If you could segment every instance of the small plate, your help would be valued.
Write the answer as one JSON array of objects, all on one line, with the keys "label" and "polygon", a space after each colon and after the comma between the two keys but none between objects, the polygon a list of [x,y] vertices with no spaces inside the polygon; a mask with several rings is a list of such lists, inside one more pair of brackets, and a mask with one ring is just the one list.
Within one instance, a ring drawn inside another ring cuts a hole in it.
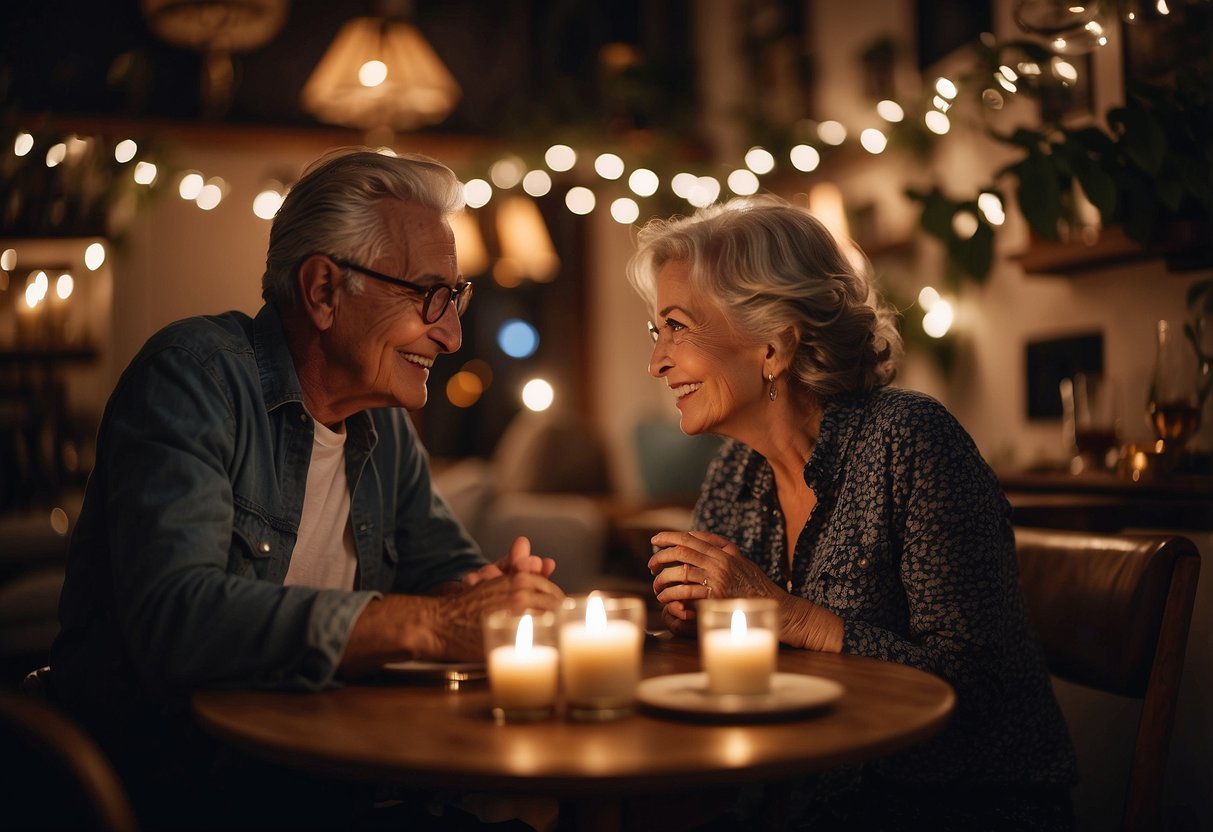
[{"label": "small plate", "polygon": [[845,690],[844,686],[833,680],[804,674],[778,673],[774,674],[770,693],[755,695],[715,695],[707,693],[707,673],[700,672],[652,677],[641,681],[637,695],[640,703],[662,710],[695,715],[763,718],[800,713],[826,706],[841,697]]},{"label": "small plate", "polygon": [[383,670],[392,675],[420,681],[461,682],[487,678],[486,665],[482,662],[444,662],[411,660],[384,664]]}]

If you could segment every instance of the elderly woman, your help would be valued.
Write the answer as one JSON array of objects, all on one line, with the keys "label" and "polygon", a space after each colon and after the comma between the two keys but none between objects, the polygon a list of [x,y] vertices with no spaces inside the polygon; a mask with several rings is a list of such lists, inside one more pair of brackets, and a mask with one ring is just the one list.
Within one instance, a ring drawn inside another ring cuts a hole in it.
[{"label": "elderly woman", "polygon": [[773,198],[737,199],[688,218],[652,222],[642,230],[628,278],[653,311],[650,375],[665,381],[675,400],[684,434],[714,433],[730,439],[710,467],[689,532],[663,531],[652,538],[656,551],[649,564],[665,622],[676,634],[694,634],[697,599],[762,596],[778,601],[781,641],[792,648],[857,654],[911,665],[946,678],[958,693],[955,715],[941,737],[899,756],[817,782],[805,807],[817,818],[881,828],[1066,828],[1071,822],[1069,789],[1075,777],[1073,752],[1021,599],[1008,502],[971,439],[944,407],[926,395],[890,387],[901,345],[894,314],[881,305],[823,225],[806,212]]}]

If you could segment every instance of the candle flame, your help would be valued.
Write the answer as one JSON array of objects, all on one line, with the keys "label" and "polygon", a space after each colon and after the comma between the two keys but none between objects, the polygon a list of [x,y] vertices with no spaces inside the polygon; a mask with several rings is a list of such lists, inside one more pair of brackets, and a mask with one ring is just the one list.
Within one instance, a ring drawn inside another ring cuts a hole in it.
[{"label": "candle flame", "polygon": [[588,600],[586,615],[586,628],[592,632],[602,632],[606,630],[607,626],[607,619],[603,599],[597,595],[591,595]]},{"label": "candle flame", "polygon": [[517,629],[515,647],[518,652],[529,652],[533,644],[533,622],[531,614],[524,614],[520,620]]},{"label": "candle flame", "polygon": [[739,609],[733,611],[731,619],[731,632],[734,639],[744,637],[747,631],[747,623],[744,611]]}]

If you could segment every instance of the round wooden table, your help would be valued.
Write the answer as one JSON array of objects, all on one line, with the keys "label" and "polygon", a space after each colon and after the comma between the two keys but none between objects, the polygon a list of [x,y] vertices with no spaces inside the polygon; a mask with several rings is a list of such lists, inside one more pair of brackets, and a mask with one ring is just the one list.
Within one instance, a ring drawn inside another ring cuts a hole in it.
[{"label": "round wooden table", "polygon": [[[321,694],[231,690],[200,692],[193,697],[193,709],[203,725],[221,739],[273,762],[335,777],[423,787],[494,791],[577,799],[584,811],[585,799],[610,798],[788,779],[798,775],[885,756],[929,738],[942,729],[955,703],[951,686],[935,676],[906,666],[859,657],[781,650],[778,671],[827,677],[846,686],[843,696],[824,709],[774,721],[747,722],[674,716],[641,708],[633,715],[610,723],[573,722],[558,718],[543,722],[499,725],[492,720],[487,682],[461,683],[456,689],[440,684],[403,684],[398,681],[351,685]],[[646,677],[699,671],[697,645],[689,640],[648,640],[643,671]],[[598,826],[611,824],[599,806],[593,813]]]}]

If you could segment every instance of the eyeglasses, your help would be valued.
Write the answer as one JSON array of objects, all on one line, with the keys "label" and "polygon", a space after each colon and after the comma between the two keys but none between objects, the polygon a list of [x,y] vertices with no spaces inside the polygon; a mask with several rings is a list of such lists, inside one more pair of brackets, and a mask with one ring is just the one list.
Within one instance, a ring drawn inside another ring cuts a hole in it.
[{"label": "eyeglasses", "polygon": [[473,293],[471,282],[460,279],[454,286],[443,283],[437,283],[428,287],[381,273],[345,260],[330,257],[337,266],[350,269],[377,280],[400,286],[422,296],[421,318],[426,325],[436,323],[443,315],[448,304],[453,304],[457,315],[462,316],[469,304]]}]

